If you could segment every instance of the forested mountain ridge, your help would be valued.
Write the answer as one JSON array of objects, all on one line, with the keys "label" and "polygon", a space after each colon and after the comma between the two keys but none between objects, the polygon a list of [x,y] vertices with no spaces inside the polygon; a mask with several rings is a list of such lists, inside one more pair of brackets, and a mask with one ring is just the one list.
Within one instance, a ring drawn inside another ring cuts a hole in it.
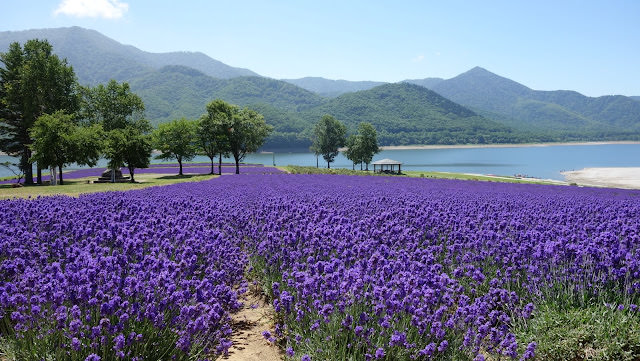
[{"label": "forested mountain ridge", "polygon": [[380,143],[384,145],[435,144],[505,142],[518,142],[518,136],[505,126],[480,116],[467,108],[451,101],[428,89],[417,85],[406,83],[383,84],[368,90],[344,94],[312,109],[302,112],[302,118],[314,123],[322,114],[331,114],[346,124],[348,128],[354,129],[359,122],[367,121],[373,124],[378,131]]},{"label": "forested mountain ridge", "polygon": [[190,67],[217,78],[230,78],[242,76],[257,76],[257,74],[247,69],[235,68],[222,63],[201,53],[184,52],[156,53],[146,52],[130,45],[124,45],[95,31],[79,27],[40,29],[0,32],[0,53],[8,49],[9,44],[16,41],[22,43],[35,38],[48,40],[53,47],[55,53],[62,58],[66,58],[73,67],[81,84],[90,85],[107,82],[111,79],[122,81],[128,81],[149,71],[168,65],[181,65]]},{"label": "forested mountain ridge", "polygon": [[406,83],[385,84],[369,90],[345,94],[333,99],[323,98],[316,94],[282,81],[260,77],[242,77],[230,79],[214,79],[192,68],[177,66],[168,66],[130,81],[131,89],[142,97],[147,107],[147,115],[155,124],[179,117],[196,118],[202,115],[206,105],[211,99],[220,98],[231,103],[249,107],[262,113],[268,124],[274,125],[274,132],[264,146],[269,149],[282,148],[309,148],[312,126],[325,114],[331,114],[346,124],[349,129],[355,129],[360,121],[370,121],[378,130],[381,145],[423,144],[442,144],[496,142],[516,142],[520,139],[506,127],[477,115],[470,110],[445,98],[426,88]]},{"label": "forested mountain ridge", "polygon": [[409,79],[402,81],[404,82],[422,86],[431,89],[436,85],[445,80],[446,79],[440,78],[426,78],[422,79]]},{"label": "forested mountain ridge", "polygon": [[326,97],[336,97],[346,93],[370,89],[380,85],[386,84],[385,82],[367,81],[357,81],[337,80],[333,80],[320,77],[303,77],[305,78],[293,79],[280,79],[286,82],[290,83],[302,88]]},{"label": "forested mountain ridge", "polygon": [[476,67],[456,77],[439,82],[429,88],[442,95],[506,125],[522,130],[544,131],[548,133],[559,132],[578,134],[588,132],[594,134],[599,132],[616,133],[640,133],[640,103],[628,97],[619,96],[587,97],[577,92],[564,90],[552,91],[543,91],[533,90],[512,80],[499,76],[480,67]]},{"label": "forested mountain ridge", "polygon": [[183,66],[166,66],[158,70],[147,72],[129,81],[132,90],[141,96],[146,104],[147,114],[154,124],[181,117],[196,118],[204,113],[206,104],[215,98],[219,98],[231,103],[243,106],[261,104],[280,109],[285,112],[304,110],[324,103],[325,99],[316,94],[279,80],[261,77],[238,77],[230,79],[219,79],[211,77],[197,70]]}]

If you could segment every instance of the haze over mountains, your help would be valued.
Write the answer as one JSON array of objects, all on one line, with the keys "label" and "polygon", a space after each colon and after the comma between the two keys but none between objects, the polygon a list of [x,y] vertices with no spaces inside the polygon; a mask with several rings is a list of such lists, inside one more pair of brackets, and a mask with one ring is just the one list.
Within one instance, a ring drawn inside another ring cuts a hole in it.
[{"label": "haze over mountains", "polygon": [[309,146],[309,135],[314,123],[325,113],[332,114],[353,130],[359,121],[369,121],[377,127],[382,145],[529,142],[583,140],[640,140],[640,97],[610,96],[588,97],[572,91],[537,91],[478,67],[450,79],[431,78],[407,80],[394,84],[371,81],[354,82],[313,77],[279,80],[263,77],[249,70],[226,65],[203,54],[189,52],[149,53],[128,45],[123,45],[95,31],[75,27],[11,32],[0,32],[0,52],[6,51],[10,43],[16,41],[23,43],[32,38],[48,39],[57,54],[70,62],[82,85],[93,85],[113,79],[129,82],[133,91],[143,98],[149,119],[155,124],[180,117],[197,118],[204,112],[206,103],[216,98],[258,110],[275,129],[265,148],[305,148]]}]

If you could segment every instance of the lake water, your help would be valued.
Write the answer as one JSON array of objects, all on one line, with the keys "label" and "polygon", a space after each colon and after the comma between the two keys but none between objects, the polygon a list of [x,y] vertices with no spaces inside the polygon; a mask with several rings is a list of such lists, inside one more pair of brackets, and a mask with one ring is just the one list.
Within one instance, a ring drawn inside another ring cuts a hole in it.
[{"label": "lake water", "polygon": [[[402,170],[456,172],[503,175],[524,175],[532,177],[560,180],[565,180],[560,172],[566,170],[577,170],[589,167],[640,167],[640,144],[592,144],[588,145],[571,145],[529,146],[502,148],[466,148],[403,150],[386,150],[379,153],[374,157],[374,161],[385,158],[389,158],[403,163]],[[274,157],[276,165],[295,165],[316,166],[316,158],[314,154],[301,152],[299,153],[268,153],[247,155],[245,162],[273,165]],[[352,168],[351,162],[340,154],[331,165],[332,168]],[[0,167],[0,177],[11,176],[12,172]],[[206,162],[210,159],[205,157],[198,157],[193,161]],[[0,156],[0,163],[11,159],[7,156]],[[321,156],[319,160],[320,167],[327,167]],[[104,167],[107,163],[103,161],[98,165]]]}]

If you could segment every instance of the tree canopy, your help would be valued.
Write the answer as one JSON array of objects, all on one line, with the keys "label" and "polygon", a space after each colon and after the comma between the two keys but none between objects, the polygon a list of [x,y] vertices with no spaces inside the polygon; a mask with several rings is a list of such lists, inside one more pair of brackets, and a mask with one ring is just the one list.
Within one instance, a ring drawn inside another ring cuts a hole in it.
[{"label": "tree canopy", "polygon": [[344,146],[346,142],[345,136],[346,132],[346,126],[330,115],[324,115],[315,126],[314,129],[313,144],[311,149],[317,154],[321,154],[327,163],[327,167],[330,168],[330,163],[334,161],[339,152],[339,148]]},{"label": "tree canopy", "polygon": [[236,174],[239,174],[239,164],[244,158],[247,153],[256,152],[262,145],[267,137],[273,129],[270,125],[267,125],[262,115],[253,110],[247,108],[239,109],[236,106],[230,127],[225,129],[225,134],[228,141],[229,151],[234,158],[236,167]]},{"label": "tree canopy", "polygon": [[107,140],[105,144],[105,156],[109,161],[109,168],[114,169],[127,165],[131,178],[131,182],[135,182],[134,178],[135,168],[148,168],[152,150],[150,134],[151,125],[144,117],[145,106],[141,98],[130,90],[129,84],[125,82],[119,83],[112,79],[106,86],[101,84],[93,88],[82,87],[82,100],[81,117],[92,124],[101,124],[107,133]]},{"label": "tree canopy", "polygon": [[128,168],[131,182],[135,182],[134,176],[136,168],[145,168],[149,167],[150,159],[153,148],[151,135],[144,131],[144,127],[139,124],[136,126],[130,126],[120,129],[114,129],[109,132],[107,137],[105,154],[106,158],[110,159],[110,168],[118,168],[124,165]]},{"label": "tree canopy", "polygon": [[[24,172],[26,184],[33,183],[33,175],[30,145],[33,141],[30,130],[38,118],[44,114],[50,114],[62,109],[68,114],[73,114],[77,111],[79,102],[76,77],[72,67],[68,65],[66,60],[61,60],[53,53],[52,46],[45,40],[34,39],[26,42],[23,47],[17,42],[12,43],[6,53],[0,53],[0,61],[3,65],[0,69],[0,140],[0,150],[20,158],[20,165]],[[42,181],[38,172],[38,182]]]},{"label": "tree canopy", "polygon": [[219,155],[219,174],[221,174],[221,167],[222,157],[230,154],[230,145],[226,130],[232,127],[233,117],[237,112],[237,108],[219,99],[217,99],[208,103],[206,108],[207,113],[200,118],[198,122],[197,133],[198,144],[203,151],[211,160],[211,174],[214,174],[214,158]]},{"label": "tree canopy", "polygon": [[183,175],[183,166],[182,162],[193,159],[197,154],[198,148],[196,142],[196,136],[197,126],[195,121],[182,118],[166,123],[160,124],[157,129],[153,132],[153,143],[155,148],[162,153],[155,158],[160,159],[168,159],[175,158],[179,165],[179,175]]},{"label": "tree canopy", "polygon": [[112,79],[107,85],[100,84],[93,88],[82,87],[82,100],[83,102],[82,117],[94,123],[102,123],[104,130],[109,131],[115,129],[122,129],[137,122],[144,117],[145,106],[141,98],[136,94],[132,92],[127,82],[119,83]]},{"label": "tree canopy", "polygon": [[30,135],[34,140],[30,147],[33,153],[31,160],[37,162],[42,168],[49,167],[57,167],[59,171],[59,182],[63,185],[63,177],[62,168],[68,164],[75,163],[81,165],[94,166],[100,157],[103,146],[103,133],[101,125],[81,126],[76,125],[73,116],[60,111],[54,113],[42,115],[36,121],[30,131]]}]

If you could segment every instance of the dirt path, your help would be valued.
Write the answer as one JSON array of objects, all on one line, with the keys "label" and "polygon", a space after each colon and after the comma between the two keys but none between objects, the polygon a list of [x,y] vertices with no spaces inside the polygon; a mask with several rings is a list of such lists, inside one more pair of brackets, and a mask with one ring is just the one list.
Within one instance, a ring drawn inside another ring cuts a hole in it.
[{"label": "dirt path", "polygon": [[267,342],[261,333],[267,329],[273,334],[274,325],[272,323],[274,310],[270,304],[264,302],[264,300],[255,293],[250,291],[241,296],[241,300],[244,304],[243,308],[232,316],[232,325],[233,333],[231,339],[233,345],[229,350],[229,355],[225,357],[220,357],[219,360],[244,361],[279,361],[283,360],[283,356],[278,347]]}]

